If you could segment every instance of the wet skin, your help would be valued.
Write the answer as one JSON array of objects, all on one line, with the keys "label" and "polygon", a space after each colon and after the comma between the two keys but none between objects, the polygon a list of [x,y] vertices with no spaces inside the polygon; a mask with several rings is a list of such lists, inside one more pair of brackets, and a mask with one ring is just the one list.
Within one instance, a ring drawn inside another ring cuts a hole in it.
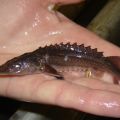
[{"label": "wet skin", "polygon": [[[104,56],[120,56],[120,48],[117,47],[111,44],[106,42],[86,29],[79,26],[69,20],[62,15],[57,12],[57,17],[55,12],[48,10],[48,6],[61,1],[53,0],[51,2],[40,0],[24,0],[20,1],[14,0],[11,2],[7,0],[1,0],[0,15],[1,15],[0,20],[0,37],[1,35],[0,44],[0,62],[1,64],[10,59],[23,53],[34,50],[40,46],[43,46],[47,44],[51,44],[70,41],[71,43],[76,42],[80,44],[84,43],[86,46],[90,45],[94,48],[98,47],[99,51],[104,51]],[[41,103],[45,103],[57,105],[62,106],[69,108],[73,108],[94,114],[107,116],[120,117],[120,86],[104,82],[105,81],[100,81],[96,79],[73,79],[75,80],[69,78],[65,81],[56,81],[55,78],[42,74],[36,74],[38,75],[33,75],[21,77],[16,77],[0,78],[0,95],[15,98],[21,100],[34,102]],[[60,0],[64,3],[69,2],[74,2],[71,0]]]}]

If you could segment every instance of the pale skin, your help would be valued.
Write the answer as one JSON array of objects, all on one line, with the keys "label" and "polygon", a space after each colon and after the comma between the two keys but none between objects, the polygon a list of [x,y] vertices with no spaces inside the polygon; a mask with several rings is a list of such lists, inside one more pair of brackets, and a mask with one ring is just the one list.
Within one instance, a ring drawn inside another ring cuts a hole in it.
[{"label": "pale skin", "polygon": [[[104,51],[104,56],[120,56],[120,48],[117,47],[103,40],[91,32],[80,26],[74,23],[62,15],[56,12],[50,11],[50,7],[55,3],[60,3],[64,4],[76,2],[81,2],[84,0],[45,0],[47,1],[39,0],[19,0],[21,1],[15,0],[10,1],[8,0],[0,0],[0,37],[1,35],[0,42],[0,62],[1,64],[10,59],[23,53],[37,49],[40,46],[63,42],[68,42],[68,41],[72,43],[76,42],[79,44],[85,43],[85,46],[90,45],[94,48],[98,48],[99,51]],[[0,95],[2,96],[11,97],[20,100],[33,102],[40,103],[44,103],[56,105],[61,106],[68,108],[73,108],[82,111],[94,114],[108,116],[116,117],[120,117],[120,86],[93,79],[83,79],[81,78],[73,80],[74,81],[68,79],[63,81],[55,80],[55,78],[45,74],[39,74],[35,75],[31,75],[20,77],[14,77],[0,78]]]}]

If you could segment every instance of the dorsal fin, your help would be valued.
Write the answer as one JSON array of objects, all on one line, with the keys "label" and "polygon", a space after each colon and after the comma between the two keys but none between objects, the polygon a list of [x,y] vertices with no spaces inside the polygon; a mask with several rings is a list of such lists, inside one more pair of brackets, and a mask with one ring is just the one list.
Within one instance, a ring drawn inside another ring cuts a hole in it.
[{"label": "dorsal fin", "polygon": [[92,49],[91,46],[89,46],[85,47],[84,44],[77,45],[79,44],[75,43],[71,44],[69,42],[65,44],[62,42],[59,44],[52,45],[52,44],[48,46],[46,46],[43,48],[40,47],[40,49],[46,49],[46,51],[50,51],[51,50],[56,51],[63,50],[67,52],[67,53],[70,52],[68,53],[72,52],[70,53],[74,52],[79,55],[84,55],[90,57],[96,58],[100,58],[104,57],[103,54],[103,52],[99,52],[98,53],[97,48]]}]

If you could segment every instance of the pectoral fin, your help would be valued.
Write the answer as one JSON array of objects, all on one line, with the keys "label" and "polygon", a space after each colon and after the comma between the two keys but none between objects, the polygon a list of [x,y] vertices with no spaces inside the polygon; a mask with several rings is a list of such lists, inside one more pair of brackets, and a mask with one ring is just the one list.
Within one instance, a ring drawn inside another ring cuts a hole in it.
[{"label": "pectoral fin", "polygon": [[59,79],[63,80],[64,78],[58,71],[51,66],[47,64],[45,64],[44,72],[48,74],[57,78],[58,79]]}]

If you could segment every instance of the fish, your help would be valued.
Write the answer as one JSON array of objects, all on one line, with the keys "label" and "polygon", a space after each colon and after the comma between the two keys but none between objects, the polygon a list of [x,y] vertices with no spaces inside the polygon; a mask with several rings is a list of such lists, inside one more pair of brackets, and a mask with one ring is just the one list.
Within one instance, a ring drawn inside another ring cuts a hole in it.
[{"label": "fish", "polygon": [[40,47],[37,49],[31,52],[25,53],[10,60],[1,65],[0,66],[0,76],[6,75],[13,76],[19,76],[35,74],[44,73],[54,77],[57,79],[62,80],[66,78],[64,77],[66,72],[78,72],[79,75],[80,73],[80,77],[90,78],[97,79],[105,79],[112,80],[114,84],[119,84],[120,78],[120,56],[109,56],[105,57],[102,52],[98,52],[97,48],[91,48],[91,46],[86,46],[86,48],[84,44],[71,43],[69,42],[67,43],[62,43],[64,42],[57,44],[52,44],[48,46]]}]

